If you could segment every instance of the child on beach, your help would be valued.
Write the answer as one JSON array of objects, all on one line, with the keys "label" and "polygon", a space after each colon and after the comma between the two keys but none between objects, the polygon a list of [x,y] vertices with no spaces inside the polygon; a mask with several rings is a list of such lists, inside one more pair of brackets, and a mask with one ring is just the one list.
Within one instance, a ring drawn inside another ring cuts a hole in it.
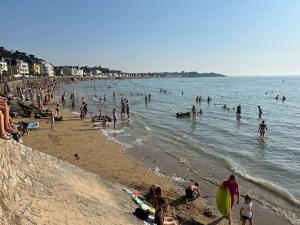
[{"label": "child on beach", "polygon": [[248,195],[246,195],[244,199],[245,201],[242,205],[240,209],[240,219],[242,223],[242,225],[245,225],[247,220],[249,220],[249,224],[252,225],[253,223],[253,218],[252,220],[253,214],[253,213],[252,209],[253,205],[251,197]]}]

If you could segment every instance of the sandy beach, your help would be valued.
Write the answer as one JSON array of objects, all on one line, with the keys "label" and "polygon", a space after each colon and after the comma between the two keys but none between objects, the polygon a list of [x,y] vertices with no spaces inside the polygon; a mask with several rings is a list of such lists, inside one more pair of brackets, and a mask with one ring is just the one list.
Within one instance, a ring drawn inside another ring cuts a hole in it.
[{"label": "sandy beach", "polygon": [[[139,191],[146,193],[151,185],[155,183],[160,185],[163,189],[163,194],[168,200],[171,203],[181,198],[181,192],[171,180],[165,177],[156,175],[153,171],[137,160],[133,159],[124,149],[121,145],[114,142],[108,139],[98,130],[92,128],[92,124],[88,118],[82,122],[77,116],[67,111],[63,111],[64,121],[54,123],[54,130],[50,130],[50,120],[38,120],[41,126],[40,130],[30,132],[28,136],[23,137],[24,144],[45,153],[66,161],[79,167],[95,173],[108,180],[122,184]],[[200,222],[195,224],[209,224],[212,220],[203,215],[203,213],[206,207],[204,199],[200,198],[193,202],[186,204],[176,204],[176,207],[170,207],[168,214],[185,220],[182,224],[191,224],[190,221],[194,220]],[[79,160],[73,156],[78,153]]]},{"label": "sandy beach", "polygon": [[[203,215],[206,208],[214,208],[213,200],[208,198],[213,196],[215,187],[209,184],[201,183],[201,196],[204,198],[199,198],[193,202],[187,203],[181,199],[182,191],[175,184],[172,180],[164,176],[160,176],[156,174],[150,169],[151,163],[146,164],[134,158],[125,151],[123,146],[106,138],[99,129],[94,129],[90,119],[80,121],[79,116],[68,111],[61,111],[64,117],[63,121],[54,123],[54,130],[50,130],[50,119],[39,120],[42,129],[30,132],[28,136],[23,137],[24,144],[45,153],[66,161],[79,167],[97,174],[106,179],[115,182],[125,185],[133,189],[146,193],[150,186],[155,183],[161,185],[163,189],[163,194],[168,200],[171,206],[167,214],[181,220],[181,224],[227,224],[226,220],[219,222],[220,214],[215,218],[209,218]],[[272,224],[290,224],[274,212],[260,206],[254,211],[259,211],[255,217],[257,224],[271,225]],[[239,224],[237,220],[238,216],[238,206],[234,211],[234,224]],[[172,161],[173,165],[176,162]],[[75,157],[76,153],[78,157]]]}]

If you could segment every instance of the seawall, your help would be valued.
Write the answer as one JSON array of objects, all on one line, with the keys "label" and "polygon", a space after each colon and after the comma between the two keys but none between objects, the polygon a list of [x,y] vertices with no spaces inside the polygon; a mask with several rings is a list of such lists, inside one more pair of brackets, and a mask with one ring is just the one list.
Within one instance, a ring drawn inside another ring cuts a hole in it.
[{"label": "seawall", "polygon": [[105,180],[96,175],[76,167],[70,164],[56,158],[37,151],[11,140],[9,141],[0,140],[0,220],[2,225],[63,224],[127,224],[142,224],[132,214],[136,206],[122,190],[120,186]]}]

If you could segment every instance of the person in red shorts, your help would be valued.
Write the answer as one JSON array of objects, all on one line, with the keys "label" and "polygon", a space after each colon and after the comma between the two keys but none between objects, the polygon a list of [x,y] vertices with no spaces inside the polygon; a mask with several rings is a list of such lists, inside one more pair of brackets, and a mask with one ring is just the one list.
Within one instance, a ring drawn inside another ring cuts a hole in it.
[{"label": "person in red shorts", "polygon": [[[231,197],[231,209],[232,209],[234,205],[234,201],[235,199],[234,197],[236,194],[237,198],[237,204],[239,204],[239,199],[240,195],[239,190],[239,186],[236,180],[236,179],[235,175],[230,175],[229,179],[223,182],[221,186],[223,188],[227,188],[229,190]],[[231,224],[231,211],[228,215],[227,219],[229,220],[229,224]]]}]

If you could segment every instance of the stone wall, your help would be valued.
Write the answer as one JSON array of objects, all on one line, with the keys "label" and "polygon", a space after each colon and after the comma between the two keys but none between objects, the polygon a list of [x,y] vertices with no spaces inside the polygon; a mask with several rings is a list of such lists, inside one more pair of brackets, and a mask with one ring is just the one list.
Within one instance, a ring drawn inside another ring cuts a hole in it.
[{"label": "stone wall", "polygon": [[79,225],[83,224],[96,225],[108,224],[113,225],[140,225],[143,223],[131,214],[136,207],[125,192],[121,188],[120,184],[115,184],[103,179],[95,174],[88,172],[66,162],[27,147],[12,140],[8,141],[0,139],[0,225],[61,225],[65,224],[72,225]]},{"label": "stone wall", "polygon": [[[31,177],[26,174],[27,168],[30,164],[28,158],[32,157],[32,149],[23,145],[19,144],[14,141],[8,141],[0,140],[0,202],[0,217],[2,224],[9,225],[13,224],[17,224],[18,217],[23,215],[28,209],[26,202],[21,202],[20,190],[26,186],[31,186]],[[16,207],[17,205],[22,207]]]}]

